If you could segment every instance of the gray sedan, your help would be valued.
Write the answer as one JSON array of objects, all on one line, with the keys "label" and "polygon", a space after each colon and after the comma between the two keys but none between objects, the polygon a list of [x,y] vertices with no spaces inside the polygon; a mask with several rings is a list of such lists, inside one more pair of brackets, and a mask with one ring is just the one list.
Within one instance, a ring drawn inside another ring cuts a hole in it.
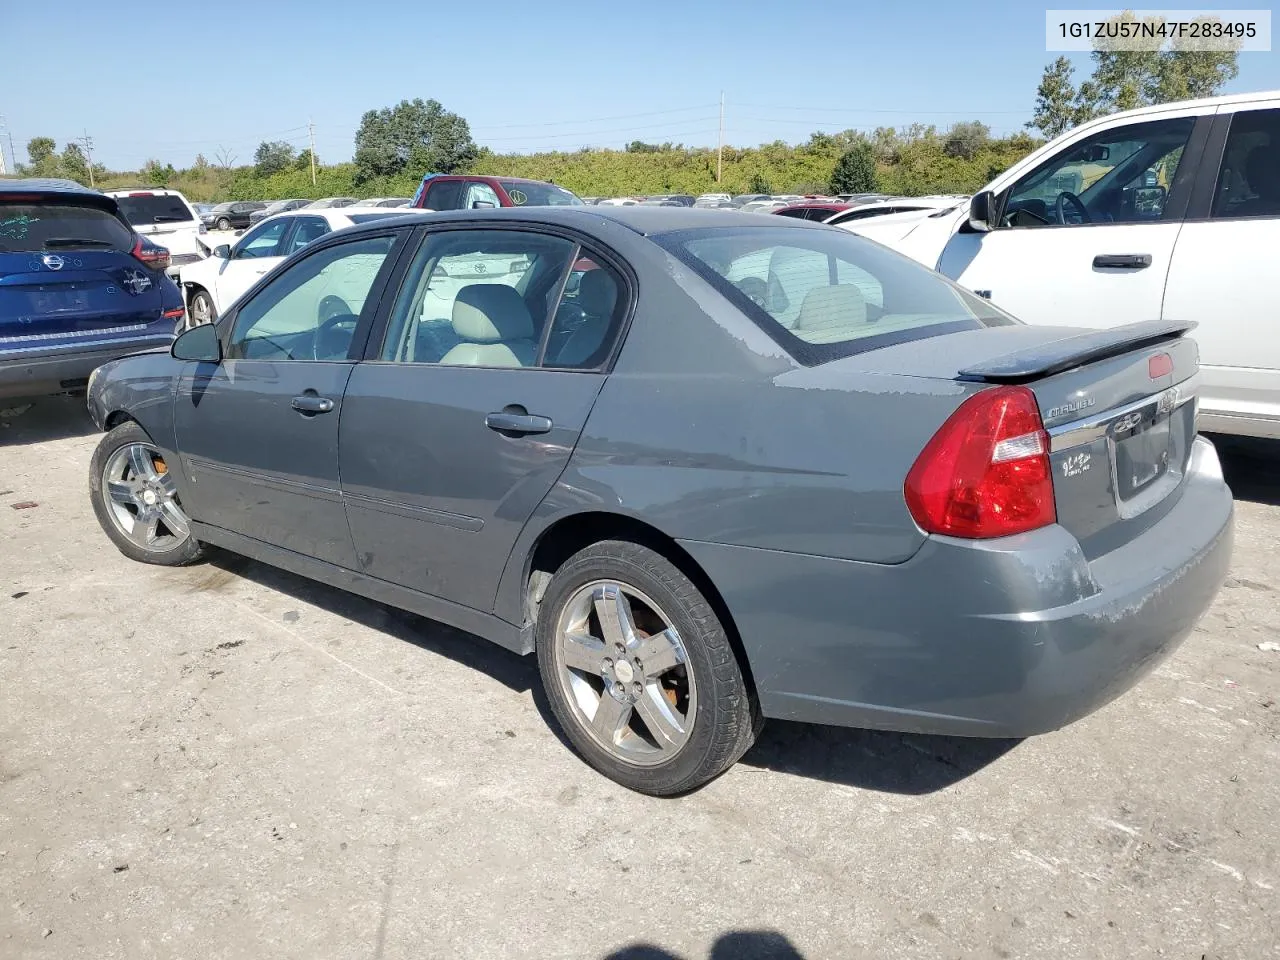
[{"label": "gray sedan", "polygon": [[786,220],[689,210],[567,207],[409,215],[346,229],[316,241],[273,270],[212,325],[186,331],[169,352],[132,356],[96,370],[87,402],[103,437],[89,475],[93,508],[107,535],[132,559],[159,564],[191,564],[215,545],[461,628],[520,654],[536,654],[551,708],[570,740],[590,764],[627,787],[661,796],[688,791],[721,773],[750,747],[766,717],[917,732],[1008,737],[1041,733],[1074,721],[1124,692],[1189,633],[1223,581],[1230,554],[1233,506],[1212,445],[1195,435],[1197,351],[1184,326],[1159,320],[1101,332],[1025,326],[932,272],[846,231]]}]

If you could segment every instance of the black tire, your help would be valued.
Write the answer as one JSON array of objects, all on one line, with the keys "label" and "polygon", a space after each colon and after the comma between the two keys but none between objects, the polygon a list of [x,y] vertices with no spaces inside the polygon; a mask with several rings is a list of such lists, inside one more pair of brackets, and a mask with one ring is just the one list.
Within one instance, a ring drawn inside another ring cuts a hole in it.
[{"label": "black tire", "polygon": [[[703,594],[675,565],[654,550],[628,541],[601,541],[574,554],[555,572],[540,603],[536,633],[536,646],[542,682],[553,713],[569,741],[592,767],[625,787],[651,796],[680,795],[701,786],[730,768],[754,742],[763,724],[756,698],[745,679],[726,630]],[[686,743],[673,757],[655,765],[642,766],[629,762],[596,741],[570,703],[557,672],[557,624],[568,603],[582,587],[604,579],[635,588],[653,600],[678,631],[687,655],[683,668],[691,672],[699,692]]]},{"label": "black tire", "polygon": [[226,217],[217,219],[215,226],[216,230],[225,231],[231,229],[231,223]]},{"label": "black tire", "polygon": [[[190,299],[191,307],[187,320],[188,328],[208,323],[215,323],[218,317],[217,309],[213,302],[210,294],[202,288],[198,288],[192,295]],[[202,300],[207,306],[207,315],[209,319],[205,321],[199,321],[195,319],[197,313],[196,308],[197,300]]]},{"label": "black tire", "polygon": [[181,566],[195,563],[203,558],[205,548],[190,533],[166,549],[145,549],[124,534],[113,517],[104,488],[104,474],[111,457],[124,447],[139,443],[154,446],[154,442],[135,421],[126,421],[108,432],[99,443],[91,460],[89,481],[90,497],[95,516],[106,534],[124,555],[135,561],[166,566]]}]

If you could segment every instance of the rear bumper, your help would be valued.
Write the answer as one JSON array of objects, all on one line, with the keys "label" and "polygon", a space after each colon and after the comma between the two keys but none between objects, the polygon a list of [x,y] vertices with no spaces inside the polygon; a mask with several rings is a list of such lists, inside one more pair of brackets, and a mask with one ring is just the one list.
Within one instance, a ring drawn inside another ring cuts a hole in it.
[{"label": "rear bumper", "polygon": [[67,345],[56,350],[28,351],[17,355],[0,353],[0,399],[31,398],[85,390],[89,374],[100,365],[131,354],[171,345],[173,338],[172,333],[143,337],[125,338],[88,344]]},{"label": "rear bumper", "polygon": [[1018,737],[1051,731],[1086,715],[1128,690],[1186,637],[1208,607],[1226,575],[1232,544],[1233,503],[1211,444],[1199,438],[1178,501],[1160,521],[1125,546],[1089,562],[1069,532],[1057,526],[995,541],[976,542],[931,537],[915,556],[899,565],[878,565],[697,542],[681,542],[719,588],[739,631],[766,716],[810,722],[937,734]]}]

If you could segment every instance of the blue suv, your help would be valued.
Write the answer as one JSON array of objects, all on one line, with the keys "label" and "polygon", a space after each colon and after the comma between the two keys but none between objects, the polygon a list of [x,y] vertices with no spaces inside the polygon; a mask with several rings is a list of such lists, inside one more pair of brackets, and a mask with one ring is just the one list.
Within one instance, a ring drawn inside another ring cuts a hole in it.
[{"label": "blue suv", "polygon": [[0,400],[84,391],[91,371],[105,362],[140,351],[169,346],[184,316],[182,295],[165,273],[169,252],[139,236],[123,217],[115,199],[67,180],[0,180]]}]

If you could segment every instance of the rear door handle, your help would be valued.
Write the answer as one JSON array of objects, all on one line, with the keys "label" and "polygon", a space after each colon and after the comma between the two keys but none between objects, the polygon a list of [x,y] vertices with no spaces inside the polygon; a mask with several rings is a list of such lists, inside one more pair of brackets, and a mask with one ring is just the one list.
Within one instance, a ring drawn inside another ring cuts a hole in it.
[{"label": "rear door handle", "polygon": [[331,412],[334,408],[334,403],[331,399],[308,394],[292,398],[291,404],[292,408],[300,413],[312,415]]},{"label": "rear door handle", "polygon": [[500,433],[508,433],[525,435],[549,433],[554,423],[547,417],[522,413],[496,412],[488,414],[485,418],[485,426]]},{"label": "rear door handle", "polygon": [[1148,254],[1101,254],[1094,257],[1092,264],[1094,268],[1103,269],[1144,269],[1150,267],[1152,263],[1152,256]]}]

